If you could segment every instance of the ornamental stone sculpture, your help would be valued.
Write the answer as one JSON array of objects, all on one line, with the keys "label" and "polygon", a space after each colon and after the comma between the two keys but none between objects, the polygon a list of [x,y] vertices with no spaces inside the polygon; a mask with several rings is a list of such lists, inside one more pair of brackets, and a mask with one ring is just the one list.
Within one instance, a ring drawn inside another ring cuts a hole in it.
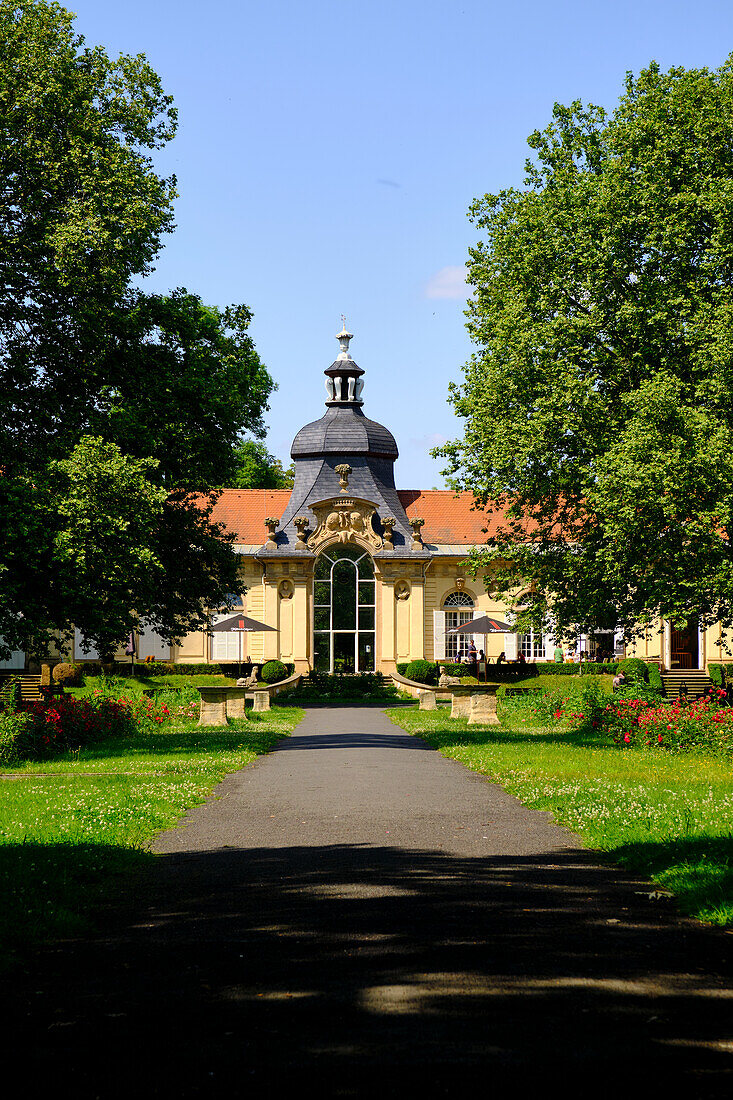
[{"label": "ornamental stone sculpture", "polygon": [[344,498],[338,497],[310,505],[318,520],[318,526],[308,540],[308,548],[313,550],[327,542],[347,543],[351,541],[366,543],[370,548],[381,549],[384,540],[373,530],[372,521],[376,508],[371,502],[355,498]]},{"label": "ornamental stone sculpture", "polygon": [[296,548],[305,549],[307,542],[307,530],[310,522],[307,516],[300,515],[295,517],[293,522],[296,528],[297,538]]},{"label": "ornamental stone sculpture", "polygon": [[421,550],[424,546],[420,529],[424,524],[424,519],[420,518],[410,518],[409,522],[412,529],[413,539],[411,546],[411,550]]},{"label": "ornamental stone sculpture", "polygon": [[345,463],[344,464],[340,464],[335,467],[335,471],[339,476],[340,492],[345,493],[348,489],[348,478],[352,471],[351,465]]},{"label": "ornamental stone sculpture", "polygon": [[410,583],[406,580],[403,579],[396,582],[394,588],[394,593],[397,600],[402,601],[409,599],[410,595]]},{"label": "ornamental stone sculpture", "polygon": [[393,530],[396,524],[396,519],[391,516],[387,516],[382,519],[382,524],[384,531],[384,536],[385,549],[394,549],[393,536]]},{"label": "ornamental stone sculpture", "polygon": [[266,545],[271,548],[276,547],[275,534],[276,530],[279,525],[279,519],[271,517],[267,517],[264,522],[268,530],[268,537]]}]

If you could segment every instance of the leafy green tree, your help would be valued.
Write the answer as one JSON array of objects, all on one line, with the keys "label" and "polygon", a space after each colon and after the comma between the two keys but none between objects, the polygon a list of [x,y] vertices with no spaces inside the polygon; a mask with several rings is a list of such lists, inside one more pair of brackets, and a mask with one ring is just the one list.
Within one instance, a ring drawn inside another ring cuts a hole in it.
[{"label": "leafy green tree", "polygon": [[524,620],[540,621],[551,605],[560,624],[600,625],[613,616],[634,628],[658,612],[680,621],[696,610],[707,621],[733,622],[733,308],[733,60],[715,71],[649,68],[627,78],[625,92],[611,116],[595,106],[555,106],[551,125],[528,139],[535,157],[527,164],[525,186],[478,198],[469,212],[484,237],[470,252],[469,273],[476,293],[468,308],[468,328],[477,348],[450,400],[466,424],[463,438],[442,448],[453,486],[474,490],[481,505],[505,514],[498,536],[472,558],[500,593],[523,587]]},{"label": "leafy green tree", "polygon": [[157,459],[156,480],[167,486],[204,491],[215,485],[231,485],[239,470],[235,447],[242,429],[263,433],[262,415],[273,387],[272,379],[261,362],[247,331],[252,315],[245,305],[233,306],[223,310],[204,305],[198,297],[181,288],[168,296],[129,294],[116,316],[114,331],[109,332],[102,373],[107,383],[98,391],[88,420],[92,429],[117,443],[126,454]]},{"label": "leafy green tree", "polygon": [[[144,56],[109,58],[101,47],[88,48],[74,31],[72,14],[49,0],[0,0],[0,467],[0,649],[42,647],[53,633],[73,622],[105,651],[128,633],[133,610],[174,638],[205,621],[205,605],[217,605],[225,592],[242,590],[230,544],[210,518],[214,500],[209,487],[226,484],[235,474],[234,446],[244,430],[262,434],[262,413],[273,384],[247,333],[251,313],[242,305],[219,311],[182,289],[165,296],[132,289],[132,279],[149,273],[164,234],[172,230],[175,181],[157,176],[150,155],[173,137],[176,112]],[[130,526],[126,542],[114,511]],[[130,492],[133,516],[122,505]]]},{"label": "leafy green tree", "polygon": [[284,468],[280,460],[268,452],[266,444],[260,440],[246,439],[239,442],[234,450],[236,470],[231,486],[237,488],[289,489],[293,487],[294,479],[294,465]]}]

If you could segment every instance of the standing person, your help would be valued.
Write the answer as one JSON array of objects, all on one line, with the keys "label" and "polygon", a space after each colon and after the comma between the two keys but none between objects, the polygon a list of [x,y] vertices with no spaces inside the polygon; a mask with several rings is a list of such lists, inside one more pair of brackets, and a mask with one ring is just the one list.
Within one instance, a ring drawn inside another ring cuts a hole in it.
[{"label": "standing person", "polygon": [[563,651],[562,647],[558,641],[554,649],[554,663],[559,664],[563,664]]}]

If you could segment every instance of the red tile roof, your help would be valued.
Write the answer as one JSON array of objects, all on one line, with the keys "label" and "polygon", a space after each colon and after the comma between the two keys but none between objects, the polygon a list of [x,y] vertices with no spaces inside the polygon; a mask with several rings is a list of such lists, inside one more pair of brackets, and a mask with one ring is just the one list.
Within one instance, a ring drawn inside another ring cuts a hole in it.
[{"label": "red tile roof", "polygon": [[236,489],[225,489],[216,504],[212,516],[212,521],[224,524],[229,532],[235,532],[237,543],[260,546],[266,541],[267,533],[264,522],[267,517],[282,517],[291,495],[290,490]]},{"label": "red tile roof", "polygon": [[[409,517],[423,518],[425,522],[422,532],[425,542],[441,544],[478,544],[486,542],[487,534],[483,528],[488,526],[490,532],[495,531],[500,517],[496,514],[489,516],[473,508],[473,496],[470,492],[456,493],[450,490],[399,490],[398,495]],[[247,490],[225,489],[215,507],[212,519],[226,525],[227,529],[236,533],[237,543],[262,545],[266,539],[265,518],[272,516],[280,517],[284,512],[290,496],[290,490]]]},{"label": "red tile roof", "polygon": [[473,494],[469,492],[456,493],[451,490],[398,490],[398,495],[409,518],[423,518],[425,522],[421,532],[425,542],[439,544],[481,544],[486,542],[488,535],[486,529],[491,533],[495,532],[501,517],[496,513],[489,515],[473,508]]}]

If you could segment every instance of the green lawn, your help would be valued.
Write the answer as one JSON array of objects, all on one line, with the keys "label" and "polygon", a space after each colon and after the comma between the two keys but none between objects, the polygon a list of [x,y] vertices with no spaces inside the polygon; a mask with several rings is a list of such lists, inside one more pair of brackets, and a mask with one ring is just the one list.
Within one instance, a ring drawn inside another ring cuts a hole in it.
[{"label": "green lawn", "polygon": [[450,719],[447,711],[429,712],[398,709],[387,712],[396,725],[420,735],[446,755],[492,778],[531,808],[551,811],[558,822],[579,833],[588,847],[600,849],[612,859],[649,878],[676,895],[681,909],[701,920],[720,925],[733,925],[733,777],[729,761],[695,752],[672,753],[661,750],[630,750],[589,742],[576,735],[559,731],[468,727],[465,719]]},{"label": "green lawn", "polygon": [[0,779],[0,964],[30,944],[65,934],[79,934],[92,927],[94,910],[123,874],[145,867],[152,859],[148,845],[158,831],[174,826],[188,808],[201,803],[226,774],[250,763],[293,729],[303,714],[296,708],[280,707],[219,730],[201,730],[194,726],[90,746],[71,758],[3,766],[3,774],[18,777]]}]

